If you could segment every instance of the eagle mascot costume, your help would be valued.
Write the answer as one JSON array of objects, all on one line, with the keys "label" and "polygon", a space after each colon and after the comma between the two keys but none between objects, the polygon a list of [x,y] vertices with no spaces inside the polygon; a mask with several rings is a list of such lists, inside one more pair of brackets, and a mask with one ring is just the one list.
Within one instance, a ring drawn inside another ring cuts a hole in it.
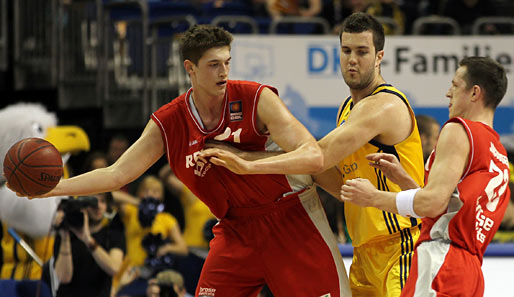
[{"label": "eagle mascot costume", "polygon": [[[52,257],[54,240],[50,233],[54,215],[60,201],[64,197],[51,197],[47,199],[36,199],[30,200],[24,197],[19,197],[5,186],[5,178],[2,173],[0,180],[0,279],[37,280],[41,278],[42,269],[26,252],[7,231],[10,228],[14,229],[19,235],[35,252],[44,263]],[[27,103],[19,103],[0,109],[0,160],[2,165],[6,153],[12,145],[22,139],[32,137],[44,138],[55,146],[62,156],[64,165],[70,155],[82,151],[88,151],[90,146],[89,139],[83,129],[75,126],[57,126],[57,119],[55,114],[48,112],[41,104]],[[64,179],[69,173],[65,164],[64,169]]]}]

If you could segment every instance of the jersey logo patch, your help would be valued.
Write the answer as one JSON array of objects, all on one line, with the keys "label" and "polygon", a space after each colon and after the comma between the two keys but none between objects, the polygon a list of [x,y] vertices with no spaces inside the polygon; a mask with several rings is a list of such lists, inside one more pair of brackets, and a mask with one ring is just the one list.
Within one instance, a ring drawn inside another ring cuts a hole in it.
[{"label": "jersey logo patch", "polygon": [[229,103],[230,119],[230,121],[239,121],[243,120],[242,101],[235,101]]}]

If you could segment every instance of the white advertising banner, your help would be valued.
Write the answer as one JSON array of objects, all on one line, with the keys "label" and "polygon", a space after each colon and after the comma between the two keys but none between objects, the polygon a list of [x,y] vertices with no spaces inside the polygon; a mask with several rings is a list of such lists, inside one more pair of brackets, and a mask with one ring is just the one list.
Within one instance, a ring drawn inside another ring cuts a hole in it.
[{"label": "white advertising banner", "polygon": [[[236,35],[232,50],[232,63],[231,78],[250,80],[270,84],[278,88],[281,96],[291,110],[311,131],[317,137],[323,136],[335,126],[335,118],[338,106],[350,94],[340,74],[339,57],[339,41],[337,36],[296,36]],[[495,127],[500,134],[514,134],[514,37],[420,37],[410,36],[396,37],[386,36],[385,54],[381,70],[386,81],[395,86],[407,95],[417,114],[424,113],[435,117],[442,123],[448,119],[446,94],[459,60],[466,56],[490,56],[502,64],[508,71],[509,87],[495,118]]]}]

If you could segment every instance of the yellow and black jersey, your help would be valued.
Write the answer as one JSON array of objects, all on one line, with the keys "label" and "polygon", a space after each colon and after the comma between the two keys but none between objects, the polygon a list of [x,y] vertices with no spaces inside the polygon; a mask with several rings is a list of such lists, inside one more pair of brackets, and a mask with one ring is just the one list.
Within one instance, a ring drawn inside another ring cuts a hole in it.
[{"label": "yellow and black jersey", "polygon": [[[424,171],[423,155],[419,133],[413,110],[404,94],[389,84],[382,84],[375,89],[370,96],[382,92],[386,92],[398,96],[409,108],[413,124],[412,132],[404,141],[392,146],[382,144],[374,140],[370,141],[355,152],[342,160],[339,165],[343,176],[343,181],[360,177],[370,180],[379,190],[394,192],[402,191],[399,186],[389,181],[381,171],[369,166],[366,155],[379,152],[390,153],[397,156],[402,166],[413,179],[421,186],[423,185]],[[354,246],[359,246],[365,243],[383,239],[402,230],[417,226],[421,221],[414,218],[408,218],[371,207],[361,207],[351,203],[345,203],[345,216],[348,223],[348,230]],[[350,96],[342,105],[337,120],[337,126],[343,125],[350,114],[354,104]],[[401,235],[409,236],[407,231]]]},{"label": "yellow and black jersey", "polygon": [[[4,223],[0,221],[0,242],[1,246],[0,253],[0,279],[33,280],[37,280],[41,279],[42,271],[41,267],[36,263],[14,239],[7,231],[9,227]],[[51,257],[53,253],[54,239],[52,236],[45,237],[38,239],[33,239],[20,233],[18,234],[21,236],[44,262],[48,261]]]}]

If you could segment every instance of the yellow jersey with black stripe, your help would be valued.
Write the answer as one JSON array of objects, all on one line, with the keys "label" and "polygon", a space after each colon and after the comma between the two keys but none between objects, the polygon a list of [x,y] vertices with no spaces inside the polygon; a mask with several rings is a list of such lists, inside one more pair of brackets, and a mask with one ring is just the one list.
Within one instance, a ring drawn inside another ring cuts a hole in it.
[{"label": "yellow jersey with black stripe", "polygon": [[[5,223],[0,221],[0,243],[1,247],[0,252],[0,279],[33,280],[41,279],[42,273],[42,269],[26,252],[15,240],[8,232],[8,227]],[[24,239],[40,258],[45,262],[50,259],[53,253],[54,237],[50,236],[37,239],[33,239],[18,231],[19,236]]]},{"label": "yellow jersey with black stripe", "polygon": [[[381,171],[370,166],[365,155],[381,152],[395,154],[403,167],[412,178],[421,186],[423,185],[424,171],[423,155],[419,133],[413,110],[404,94],[389,84],[381,84],[369,96],[382,92],[396,95],[407,105],[411,114],[413,126],[412,132],[404,141],[392,146],[382,144],[374,140],[370,141],[355,152],[342,160],[339,165],[343,176],[343,182],[358,177],[368,179],[380,190],[394,192],[401,191],[400,187],[388,180]],[[345,203],[345,216],[350,237],[354,246],[359,246],[366,243],[382,239],[397,233],[406,228],[417,226],[421,221],[414,218],[408,218],[372,207],[361,207],[351,203]],[[337,126],[343,125],[350,114],[353,107],[353,101],[350,96],[343,104],[338,115]]]}]

